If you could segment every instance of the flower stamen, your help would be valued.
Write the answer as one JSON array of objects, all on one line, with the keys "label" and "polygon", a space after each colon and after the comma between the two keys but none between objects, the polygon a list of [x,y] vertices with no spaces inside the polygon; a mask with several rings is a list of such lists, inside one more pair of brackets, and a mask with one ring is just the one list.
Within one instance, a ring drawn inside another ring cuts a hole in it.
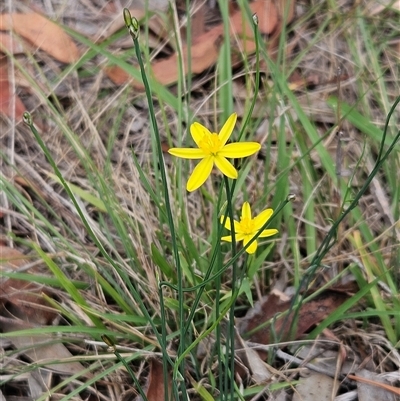
[{"label": "flower stamen", "polygon": [[202,139],[199,144],[199,147],[203,150],[206,155],[213,155],[215,156],[221,148],[221,142],[218,136],[218,134],[214,133],[210,135],[205,135]]},{"label": "flower stamen", "polygon": [[255,227],[254,221],[250,218],[246,217],[242,217],[240,221],[240,228],[242,232],[246,235],[251,235],[254,231],[254,225]]}]

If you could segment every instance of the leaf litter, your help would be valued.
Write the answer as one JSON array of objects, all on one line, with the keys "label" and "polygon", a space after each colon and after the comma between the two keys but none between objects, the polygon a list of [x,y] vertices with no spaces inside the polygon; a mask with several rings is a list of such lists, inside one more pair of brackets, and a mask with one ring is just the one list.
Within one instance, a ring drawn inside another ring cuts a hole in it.
[{"label": "leaf litter", "polygon": [[[287,310],[291,304],[290,300],[283,300],[273,292],[243,318],[238,320],[239,336],[243,336],[238,347],[245,350],[245,363],[253,383],[271,383],[279,377],[294,378],[294,366],[299,366],[298,374],[304,378],[289,397],[293,400],[333,399],[339,387],[339,379],[342,391],[346,388],[362,401],[372,399],[392,400],[398,391],[400,358],[397,350],[388,344],[379,332],[379,327],[371,328],[372,332],[365,332],[360,322],[337,328],[335,338],[342,338],[327,346],[323,335],[311,348],[292,346],[289,350],[287,344],[278,345],[287,339],[289,327],[284,322],[285,317],[274,319],[276,315]],[[62,28],[40,13],[2,13],[1,24],[3,48],[15,55],[38,49],[37,57],[68,64],[76,62],[82,52]],[[3,332],[18,327],[44,326],[52,323],[56,316],[46,308],[40,294],[46,289],[10,279],[6,287],[2,282],[2,318],[0,322]],[[295,328],[295,338],[301,340],[308,331],[320,322],[346,300],[351,295],[333,290],[327,290],[311,301],[302,305],[299,311],[299,323]],[[221,24],[205,29],[204,14],[196,29],[199,35],[192,48],[192,65],[196,67],[192,72],[199,75],[215,65],[218,55],[218,39],[221,35]],[[0,78],[1,82],[0,113],[10,118],[21,119],[25,107],[13,88],[7,63],[2,63]],[[35,363],[61,353],[67,360],[72,354],[59,342],[55,348],[51,344],[48,349],[29,343],[33,337],[27,337],[27,342],[18,343],[15,339],[13,346],[17,349],[30,348],[24,354]],[[167,86],[177,81],[176,52],[170,53],[166,58],[152,61],[152,68],[156,79]],[[268,11],[270,18],[266,26],[260,26],[261,31],[275,39],[271,48],[271,55],[282,28],[278,23],[278,13],[273,2],[256,1],[250,4],[253,10],[258,7],[257,12]],[[147,377],[149,399],[162,399],[164,390],[160,363],[152,359]],[[248,57],[255,51],[251,41],[241,41],[243,17],[236,10],[231,16],[233,45],[246,50]],[[334,114],[328,108],[322,113],[315,113],[321,103],[321,93],[307,95],[304,105],[317,123],[334,121]],[[254,343],[269,346],[275,339],[280,340],[273,352],[283,364],[277,376],[276,369],[264,362],[268,352],[253,354]],[[104,77],[94,82],[82,82],[81,93],[76,95],[87,101],[95,98],[99,90],[110,86]],[[60,138],[50,142],[55,151],[60,148],[60,159],[70,173],[76,163],[68,147]],[[111,25],[119,11],[116,7],[113,18],[100,11],[96,16],[100,21],[109,19],[108,30],[90,32],[101,42],[119,28]],[[324,81],[315,74],[303,77],[291,77],[296,89],[315,84],[321,85]],[[328,71],[322,58],[315,58],[315,53],[310,52],[311,62],[304,58],[304,71]],[[116,85],[125,85],[127,76],[115,66],[112,74],[109,66],[103,70]],[[70,375],[82,370],[83,366],[78,362],[68,362],[52,372]],[[70,92],[73,87],[68,83],[57,88],[56,95],[68,100],[67,109],[71,109]],[[344,86],[351,100],[355,96],[353,75],[350,71],[344,79]],[[83,14],[67,15],[77,26],[85,27],[85,19],[93,18]],[[292,50],[308,39],[309,31],[294,38],[295,43],[288,43],[288,47]],[[318,343],[320,348],[318,357],[294,358],[303,350],[312,354]],[[124,155],[124,148],[118,148],[114,158],[122,158],[128,166],[129,153]],[[31,172],[32,181],[25,181],[24,186],[29,190],[34,189],[37,173]],[[143,139],[148,133],[143,129],[141,136],[134,141],[142,143],[143,149],[148,149],[148,143]],[[55,197],[56,182],[51,180],[51,189],[45,191],[46,197]],[[125,203],[131,203],[130,189],[121,191],[121,196]],[[335,367],[319,367],[320,359],[330,359]],[[344,363],[338,367],[341,346],[346,349]],[[40,391],[34,389],[35,385],[31,380],[31,394],[38,394],[46,389],[39,383]],[[323,96],[335,90],[327,79]],[[77,126],[81,123],[72,110],[69,119]],[[361,148],[354,147],[354,154],[347,153],[356,160],[360,155]],[[10,250],[2,248],[2,264],[9,256]],[[61,196],[57,202],[67,211],[66,199]],[[273,323],[257,331],[252,330],[269,320]],[[42,160],[40,174],[49,177],[42,172],[50,170]],[[383,204],[389,204],[382,189],[379,193]],[[21,149],[28,158],[33,158],[28,147]],[[15,42],[6,31],[18,35],[19,39]],[[43,372],[43,381],[48,386],[50,382]],[[366,211],[372,200],[367,198],[365,207]],[[395,224],[395,219],[389,214],[390,223]],[[293,8],[287,21],[293,20]],[[358,349],[352,350],[355,338]],[[133,83],[135,88],[141,88],[140,83]],[[368,347],[372,348],[372,359],[366,356],[371,353]],[[22,138],[17,136],[17,141],[23,144]],[[331,334],[325,332],[326,337],[332,339]],[[10,110],[11,104],[15,104],[15,110]],[[76,232],[81,230],[77,221]],[[171,38],[161,37],[161,42]],[[23,254],[17,253],[17,257],[22,258]],[[374,329],[378,329],[378,334],[373,333]],[[287,323],[293,318],[289,315]],[[277,397],[283,397],[281,391]],[[82,93],[90,95],[85,98]],[[2,213],[9,212],[3,208]],[[122,183],[125,177],[120,177]]]},{"label": "leaf litter", "polygon": [[[41,328],[50,325],[56,324],[59,319],[59,314],[44,300],[43,295],[52,296],[54,291],[32,282],[11,278],[1,275],[0,282],[1,287],[0,300],[0,326],[3,333],[10,333],[25,330]],[[53,378],[53,373],[60,375],[78,375],[81,371],[86,378],[90,377],[81,363],[77,362],[67,362],[74,357],[63,343],[56,339],[52,335],[42,334],[31,335],[26,334],[10,337],[11,345],[31,363],[41,368],[26,372],[25,378],[30,396],[34,399],[39,398],[51,385]],[[38,270],[38,266],[29,267],[26,256],[17,250],[0,245],[0,272],[14,272],[21,270],[32,273]],[[6,357],[3,362],[7,369],[23,369],[24,363],[11,357]],[[62,362],[55,364],[57,360]]]}]

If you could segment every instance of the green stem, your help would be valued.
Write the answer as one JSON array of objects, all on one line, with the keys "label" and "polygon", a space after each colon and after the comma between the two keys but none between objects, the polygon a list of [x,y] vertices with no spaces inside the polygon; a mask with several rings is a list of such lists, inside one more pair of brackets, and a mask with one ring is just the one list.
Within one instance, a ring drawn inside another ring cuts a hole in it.
[{"label": "green stem", "polygon": [[143,390],[141,385],[136,377],[135,373],[133,372],[131,368],[123,357],[121,356],[117,350],[115,345],[111,339],[107,336],[106,335],[102,335],[102,340],[108,345],[110,350],[112,351],[119,361],[123,364],[127,371],[129,373],[133,380],[139,393],[143,399],[143,401],[148,401],[147,397]]},{"label": "green stem", "polygon": [[[183,272],[180,264],[180,260],[176,237],[175,229],[170,202],[167,181],[160,136],[157,123],[151,94],[151,90],[144,66],[138,41],[139,27],[137,20],[131,16],[129,10],[125,8],[123,12],[126,26],[133,40],[136,55],[139,64],[141,75],[145,89],[151,122],[154,132],[162,182],[164,185],[164,199],[168,222],[171,233],[173,252],[176,265],[178,282],[177,289],[179,304],[179,316],[180,338],[178,352],[179,356],[185,348],[185,325],[184,304],[183,281]],[[179,361],[178,369],[184,377],[184,360]],[[185,389],[182,389],[182,395],[186,400],[187,396]],[[168,358],[163,358],[164,369],[167,368],[166,362]],[[173,385],[176,392],[175,385],[176,382],[174,380]],[[178,382],[184,385],[183,380]],[[162,353],[166,353],[165,349]]]},{"label": "green stem", "polygon": [[[232,383],[234,379],[234,366],[235,344],[234,340],[235,336],[235,325],[234,316],[236,299],[233,295],[238,294],[237,288],[237,271],[238,267],[236,259],[232,264],[232,277],[231,281],[232,297],[232,302],[229,314],[229,319],[226,340],[226,366],[224,378],[225,384],[227,385],[225,394],[230,394],[230,399],[233,401],[234,397],[234,387]],[[228,178],[224,176],[227,204],[227,209],[231,224],[231,232],[232,240],[231,244],[232,252],[232,256],[235,256],[237,251],[236,246],[235,231],[233,226],[234,218],[233,214],[232,197],[233,192],[230,191]]]}]

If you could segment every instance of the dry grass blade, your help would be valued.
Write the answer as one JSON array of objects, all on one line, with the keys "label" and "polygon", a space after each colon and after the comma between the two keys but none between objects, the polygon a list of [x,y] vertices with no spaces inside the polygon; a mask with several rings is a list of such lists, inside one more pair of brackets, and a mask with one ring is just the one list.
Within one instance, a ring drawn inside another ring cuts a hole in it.
[{"label": "dry grass blade", "polygon": [[364,383],[384,389],[394,394],[400,395],[400,388],[376,381],[363,377],[355,375],[348,375],[347,377],[350,379],[360,382]]}]

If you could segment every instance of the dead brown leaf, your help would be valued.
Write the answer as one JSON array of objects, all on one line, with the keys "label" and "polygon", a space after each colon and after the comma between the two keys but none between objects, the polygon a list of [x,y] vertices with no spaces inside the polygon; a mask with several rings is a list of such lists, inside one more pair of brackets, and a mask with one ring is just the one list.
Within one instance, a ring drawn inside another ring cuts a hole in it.
[{"label": "dead brown leaf", "polygon": [[[217,62],[221,40],[223,33],[223,23],[200,35],[195,36],[190,50],[191,58],[191,73],[198,74],[209,68]],[[230,19],[230,32],[232,39],[235,38],[232,42],[235,47],[243,51],[247,54],[252,54],[255,50],[255,43],[253,39],[253,29],[250,23],[244,15],[239,11],[235,11]],[[252,13],[257,15],[259,21],[258,28],[262,34],[270,34],[277,29],[280,15],[277,8],[272,0],[256,0],[249,5]],[[178,54],[175,53],[169,57],[152,63],[152,72],[155,79],[160,83],[167,86],[177,82],[179,74],[178,67]],[[115,66],[113,67],[107,67],[105,71],[108,77],[115,83],[119,85],[128,81],[130,77],[119,67]],[[185,75],[188,73],[188,51],[187,46],[183,46],[182,52],[184,56]],[[293,18],[293,12],[294,0],[289,3],[288,22]],[[137,89],[143,89],[142,82],[132,81],[133,86]],[[238,60],[235,52],[233,52],[233,63],[236,64]]]},{"label": "dead brown leaf", "polygon": [[115,84],[119,86],[122,85],[127,82],[131,79],[130,75],[124,70],[118,66],[115,65],[111,66],[107,66],[103,69],[108,78]]},{"label": "dead brown leaf", "polygon": [[[237,351],[237,355],[248,370],[252,380],[255,384],[259,384],[264,383],[271,379],[272,374],[267,365],[261,358],[259,353],[254,349],[249,347],[245,341],[237,334],[237,341],[242,350]],[[241,371],[240,366],[236,360],[237,367],[236,369],[241,377],[245,377]]]},{"label": "dead brown leaf", "polygon": [[23,47],[19,41],[12,38],[12,36],[6,33],[2,32],[0,32],[0,51],[4,53],[7,52],[15,55],[23,53],[24,51]]},{"label": "dead brown leaf", "polygon": [[[206,25],[205,24],[205,15],[207,11],[207,7],[202,6],[202,0],[194,0],[192,3],[193,10],[194,10],[193,14],[191,18],[191,33],[193,38],[195,38],[201,35],[205,32]],[[182,35],[186,34],[183,30]]]},{"label": "dead brown leaf", "polygon": [[160,401],[164,399],[165,391],[163,373],[163,368],[162,363],[157,360],[152,360],[150,366],[150,371],[148,379],[148,387],[146,393],[148,401]]},{"label": "dead brown leaf", "polygon": [[[58,314],[46,304],[42,294],[51,295],[51,291],[36,283],[1,276],[0,287],[0,330],[6,333],[49,325],[53,323]],[[53,361],[60,361],[71,358],[72,355],[64,345],[48,335],[38,335],[34,336],[26,335],[20,336],[16,335],[10,339],[17,350],[21,349],[26,356],[35,363],[49,363],[48,368],[62,374],[75,374],[85,369],[79,362],[69,362],[53,363]],[[29,262],[28,258],[18,250],[0,245],[0,272],[4,270],[15,270],[25,265]]]},{"label": "dead brown leaf", "polygon": [[[278,22],[278,13],[275,2],[271,0],[256,0],[249,5],[252,14],[257,16],[258,20],[258,28],[261,34],[271,34],[276,29]],[[231,17],[231,35],[237,35],[243,37],[253,38],[253,28],[246,16],[243,15],[240,11],[236,11]]]},{"label": "dead brown leaf", "polygon": [[[36,283],[2,276],[0,283],[0,313],[14,316],[24,321],[37,325],[50,325],[59,314],[49,308],[42,295],[44,293],[50,297],[51,291]],[[0,272],[4,270],[15,270],[20,267],[26,265],[28,261],[26,256],[17,250],[4,246],[0,246]]]},{"label": "dead brown leaf", "polygon": [[300,379],[300,383],[296,386],[296,390],[293,395],[292,401],[301,401],[305,400],[310,401],[327,401],[332,400],[332,395],[336,395],[340,385],[339,381],[328,376],[324,374],[315,372],[310,372],[307,377]]},{"label": "dead brown leaf", "polygon": [[[191,59],[192,73],[198,74],[210,67],[216,62],[219,53],[220,41],[218,40],[222,34],[222,29],[217,29],[217,27],[200,36],[191,49]],[[157,81],[164,85],[170,85],[174,83],[178,80],[178,56],[176,53],[166,59],[156,62],[152,66],[152,71]],[[183,49],[183,53],[185,56],[184,67],[185,65],[185,74],[188,74],[187,66],[188,68],[188,53],[186,45]]]},{"label": "dead brown leaf", "polygon": [[12,14],[4,14],[0,15],[0,30],[13,30],[19,35],[31,43],[49,54],[59,61],[65,63],[71,63],[76,62],[79,58],[79,52],[75,44],[69,36],[58,25],[39,14],[35,13],[28,13],[26,14],[18,13]]},{"label": "dead brown leaf", "polygon": [[[277,314],[289,310],[292,301],[281,301],[278,295],[272,293],[248,312],[246,316],[239,321],[239,330],[241,334],[252,342],[262,344],[267,344],[275,342],[274,333],[278,336],[280,341],[284,341],[289,340],[289,334],[291,324],[295,314],[293,313],[287,317],[281,317],[275,321],[273,333],[270,326],[265,326],[257,330],[256,329],[264,323],[273,318]],[[298,339],[311,328],[316,325],[328,316],[333,311],[351,296],[344,292],[333,290],[326,290],[311,301],[302,305],[298,314],[298,320],[293,339]],[[246,336],[246,332],[251,334]]]},{"label": "dead brown leaf", "polygon": [[[163,366],[161,362],[155,359],[150,359],[150,371],[147,380],[146,388],[145,393],[148,401],[161,401],[165,399],[165,391],[163,370]],[[168,384],[168,399],[171,400],[171,379]]]},{"label": "dead brown leaf", "polygon": [[[7,61],[4,59],[0,61],[0,112],[7,116],[11,118],[15,117],[16,120],[21,120],[26,109],[23,103],[19,97],[15,94],[10,92],[10,88],[9,75]],[[13,102],[14,104],[14,110],[12,110]]]},{"label": "dead brown leaf", "polygon": [[[72,358],[73,356],[65,346],[65,345],[51,335],[42,334],[33,336],[27,335],[16,335],[10,338],[15,348],[23,351],[24,355],[28,357],[33,362],[43,364],[52,371],[60,374],[73,375],[78,373],[84,371],[83,365],[78,362],[72,361],[66,362],[65,360]],[[16,332],[31,329],[37,326],[19,319],[3,317],[0,316],[0,326],[3,332]],[[85,377],[91,377],[91,373],[85,373]],[[61,361],[56,364],[55,361]]]},{"label": "dead brown leaf", "polygon": [[17,250],[3,245],[0,245],[0,267],[7,268],[7,267],[15,269],[27,263],[27,258],[24,254]]}]

